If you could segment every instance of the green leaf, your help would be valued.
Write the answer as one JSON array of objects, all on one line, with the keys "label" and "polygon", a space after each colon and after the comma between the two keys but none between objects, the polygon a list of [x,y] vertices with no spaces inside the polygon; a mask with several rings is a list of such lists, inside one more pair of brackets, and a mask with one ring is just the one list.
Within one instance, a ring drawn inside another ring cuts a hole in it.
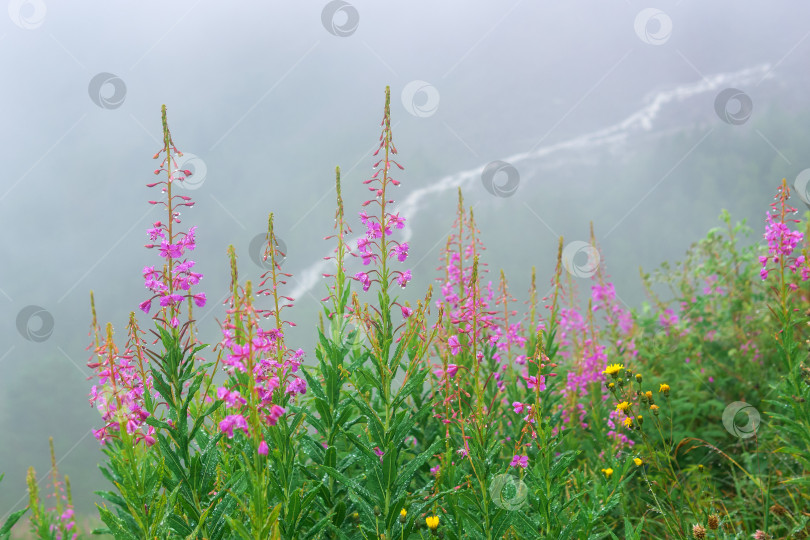
[{"label": "green leaf", "polygon": [[376,498],[364,487],[355,479],[348,478],[347,476],[333,468],[325,466],[320,466],[324,471],[351,491],[360,497],[360,499],[371,509],[376,503]]},{"label": "green leaf", "polygon": [[97,505],[101,519],[106,524],[116,540],[138,540],[136,536],[131,533],[131,528],[120,518],[114,515],[106,508]]},{"label": "green leaf", "polygon": [[128,508],[127,507],[127,503],[118,495],[112,492],[108,491],[94,491],[93,493],[97,495],[101,498],[106,500],[124,509]]},{"label": "green leaf", "polygon": [[384,428],[377,415],[362,399],[358,399],[354,396],[351,396],[352,402],[359,408],[362,415],[368,420],[371,431],[372,439],[378,441],[384,441]]},{"label": "green leaf", "polygon": [[229,516],[226,516],[225,519],[227,520],[228,524],[232,530],[239,534],[243,540],[254,540],[254,537],[241,521],[236,520]]},{"label": "green leaf", "polygon": [[443,438],[435,441],[430,447],[413,459],[408,462],[398,475],[392,489],[394,498],[398,498],[404,494],[417,470],[421,467],[435,454],[443,447],[445,442]]},{"label": "green leaf", "polygon": [[[28,509],[27,507],[23,509],[13,513],[9,516],[5,523],[0,528],[0,535],[9,534],[12,528],[17,522],[25,513]],[[2,478],[0,475],[0,481]]]},{"label": "green leaf", "polygon": [[170,514],[166,519],[167,523],[172,530],[181,536],[185,538],[191,535],[192,529],[179,515],[175,514]]},{"label": "green leaf", "polygon": [[165,459],[165,463],[169,470],[174,476],[176,480],[185,482],[187,479],[181,463],[176,454],[169,445],[168,441],[164,435],[158,433],[158,440],[162,455]]}]

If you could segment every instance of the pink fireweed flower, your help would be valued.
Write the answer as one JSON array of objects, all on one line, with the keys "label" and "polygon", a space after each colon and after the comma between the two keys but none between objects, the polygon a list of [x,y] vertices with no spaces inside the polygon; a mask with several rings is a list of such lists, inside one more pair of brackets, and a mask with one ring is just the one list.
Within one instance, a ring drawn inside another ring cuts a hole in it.
[{"label": "pink fireweed flower", "polygon": [[449,338],[448,343],[451,349],[451,352],[454,356],[459,354],[461,350],[461,346],[460,345],[458,335],[454,335]]},{"label": "pink fireweed flower", "polygon": [[400,262],[404,262],[408,255],[408,251],[409,247],[407,242],[403,242],[403,243],[395,245],[389,253],[389,257],[394,257],[395,255]]},{"label": "pink fireweed flower", "polygon": [[401,307],[403,318],[408,318],[412,315],[413,311],[410,307],[404,306]]},{"label": "pink fireweed flower", "polygon": [[147,230],[147,234],[148,234],[151,241],[156,241],[158,237],[165,238],[165,235],[163,231],[161,222],[159,220],[153,224],[153,228]]},{"label": "pink fireweed flower", "polygon": [[526,382],[527,388],[530,390],[537,388],[541,391],[545,390],[545,379],[542,375],[538,381],[538,377],[534,376],[529,376],[525,374],[521,376]]},{"label": "pink fireweed flower", "polygon": [[458,371],[458,366],[454,364],[449,364],[446,372],[440,368],[435,369],[433,372],[436,377],[440,379],[444,378],[445,374],[450,378],[454,378]]},{"label": "pink fireweed flower", "polygon": [[395,225],[397,229],[403,229],[406,219],[402,217],[401,218],[398,213],[395,215],[389,215],[389,225]]},{"label": "pink fireweed flower", "polygon": [[768,255],[759,257],[762,268],[759,274],[763,280],[767,279],[769,271],[767,267],[769,260],[777,265],[784,264],[794,273],[801,267],[801,278],[804,282],[810,275],[810,271],[807,267],[804,255],[793,257],[792,255],[797,246],[804,238],[804,234],[799,231],[792,231],[786,224],[792,222],[797,223],[801,221],[794,218],[787,218],[787,214],[796,214],[797,210],[786,203],[790,195],[790,191],[784,179],[777,192],[776,201],[771,204],[771,211],[766,216],[766,229],[764,236],[768,244]]},{"label": "pink fireweed flower", "polygon": [[[400,185],[399,181],[393,178],[390,174],[392,164],[401,170],[405,169],[393,157],[398,153],[393,143],[390,122],[390,88],[386,87],[385,111],[381,125],[383,129],[379,139],[379,145],[373,155],[377,156],[382,152],[373,165],[374,173],[363,182],[374,195],[374,198],[363,202],[362,206],[376,205],[374,212],[368,213],[364,210],[359,213],[360,221],[366,228],[365,236],[357,241],[358,253],[352,255],[361,257],[363,265],[377,265],[375,282],[385,279],[386,283],[380,283],[383,290],[388,290],[394,278],[403,289],[411,279],[411,271],[390,270],[388,259],[396,257],[399,262],[403,262],[407,259],[409,248],[408,242],[399,242],[393,239],[394,229],[404,229],[405,218],[389,212],[388,207],[395,202],[391,198],[391,190]],[[369,290],[371,281],[365,273],[357,273],[354,279],[362,283],[364,292]]]},{"label": "pink fireweed flower", "polygon": [[375,454],[378,455],[381,463],[383,462],[383,457],[385,453],[385,452],[380,449],[379,447],[375,447],[374,450]]},{"label": "pink fireweed flower", "polygon": [[368,291],[370,287],[371,281],[367,273],[363,272],[359,272],[355,274],[354,279],[358,281],[362,284],[364,291]]},{"label": "pink fireweed flower", "polygon": [[527,468],[528,464],[528,456],[524,456],[514,455],[514,456],[510,464],[511,467],[516,467]]},{"label": "pink fireweed flower", "polygon": [[226,387],[220,387],[217,391],[217,398],[224,401],[228,406],[233,407],[240,405],[243,405],[247,403],[245,399],[241,397],[239,391],[235,391],[231,392]]},{"label": "pink fireweed flower", "polygon": [[234,435],[233,428],[242,429],[247,436],[249,434],[247,420],[240,414],[226,416],[226,418],[219,423],[219,429],[227,434],[228,438],[232,439]]},{"label": "pink fireweed flower", "polygon": [[269,449],[267,444],[265,440],[262,440],[259,445],[258,449],[258,453],[261,455],[266,455],[269,453]]},{"label": "pink fireweed flower", "polygon": [[[136,443],[145,438],[141,430],[150,414],[145,408],[145,391],[153,395],[151,376],[143,381],[140,366],[141,359],[136,359],[144,343],[133,314],[129,326],[129,338],[126,351],[121,355],[113,340],[112,324],[108,324],[106,337],[95,350],[96,361],[91,357],[88,367],[97,371],[98,385],[93,385],[90,391],[89,405],[98,409],[105,423],[103,428],[93,431],[95,437],[104,445],[108,439],[119,436],[122,424],[127,434],[133,435]],[[155,431],[150,428],[150,436]]]},{"label": "pink fireweed flower", "polygon": [[175,245],[171,244],[164,240],[161,242],[160,249],[160,256],[164,258],[177,258],[181,257],[183,253],[181,245]]},{"label": "pink fireweed flower", "polygon": [[[147,314],[151,311],[153,298],[159,297],[161,308],[169,308],[169,313],[164,313],[164,320],[176,328],[180,325],[176,317],[180,314],[179,305],[185,298],[193,298],[198,307],[204,307],[206,299],[204,293],[191,294],[190,289],[200,281],[202,274],[190,271],[194,261],[182,259],[186,251],[194,250],[196,246],[195,232],[197,227],[191,227],[186,233],[169,228],[169,224],[181,223],[179,207],[191,207],[195,204],[189,196],[172,193],[172,182],[185,180],[192,172],[177,168],[175,155],[183,155],[174,147],[169,130],[164,107],[162,112],[165,144],[153,157],[157,160],[163,152],[165,156],[155,174],[166,173],[166,179],[146,186],[152,188],[160,185],[162,190],[166,195],[166,201],[148,201],[152,204],[161,204],[166,208],[168,215],[168,224],[157,221],[147,231],[148,239],[153,243],[160,239],[160,244],[146,244],[147,249],[159,248],[159,256],[167,260],[167,266],[160,272],[151,267],[144,268],[145,287],[153,293],[152,297],[140,303],[139,308]],[[177,294],[183,290],[186,294]]]},{"label": "pink fireweed flower", "polygon": [[276,405],[272,405],[271,410],[267,417],[268,424],[273,426],[277,424],[278,420],[286,411],[283,407]]},{"label": "pink fireweed flower", "polygon": [[295,395],[298,394],[306,394],[306,381],[303,379],[295,377],[292,381],[288,383],[286,391],[289,394]]},{"label": "pink fireweed flower", "polygon": [[676,315],[672,309],[666,308],[663,313],[659,315],[659,323],[664,327],[668,327],[677,325],[679,321],[679,317]]},{"label": "pink fireweed flower", "polygon": [[404,272],[400,272],[400,274],[398,278],[397,279],[398,284],[402,287],[404,288],[406,285],[411,279],[411,271],[409,270],[405,270]]},{"label": "pink fireweed flower", "polygon": [[[300,349],[294,352],[286,348],[280,320],[275,328],[266,331],[260,326],[261,312],[255,308],[252,285],[248,282],[244,289],[237,285],[231,300],[231,308],[227,310],[227,317],[222,326],[223,340],[216,346],[224,348],[223,362],[229,375],[229,388],[218,388],[217,397],[226,402],[230,421],[220,423],[220,430],[231,436],[234,426],[241,427],[241,419],[250,418],[250,426],[260,422],[273,427],[286,412],[284,406],[298,395],[306,392],[305,381],[295,376],[303,360],[304,351]],[[248,384],[243,377],[236,375],[236,369],[251,379]],[[235,253],[231,245],[228,251],[234,265]],[[246,395],[242,399],[237,387]],[[252,391],[247,392],[247,383]]]},{"label": "pink fireweed flower", "polygon": [[524,410],[525,406],[523,403],[519,402],[513,402],[512,405],[515,413],[518,414],[522,414]]}]

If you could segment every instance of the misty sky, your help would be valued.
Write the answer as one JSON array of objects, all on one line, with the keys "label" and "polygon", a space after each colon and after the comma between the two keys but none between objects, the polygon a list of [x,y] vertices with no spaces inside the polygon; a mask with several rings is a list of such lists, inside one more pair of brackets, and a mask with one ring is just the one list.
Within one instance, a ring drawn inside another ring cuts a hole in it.
[{"label": "misty sky", "polygon": [[[187,192],[198,204],[182,213],[182,227],[197,226],[197,248],[192,254],[210,304],[197,315],[208,342],[216,341],[230,276],[225,248],[235,245],[243,278],[256,280],[261,270],[249,257],[250,241],[265,230],[270,211],[289,252],[284,269],[294,274],[289,286],[299,291],[296,337],[306,349],[325,284],[307,282],[332,246],[323,240],[334,224],[334,166],[343,168],[344,198],[355,232],[378,137],[386,84],[390,86],[394,139],[404,166],[395,200],[402,202],[413,194],[408,214],[414,284],[430,283],[455,213],[456,186],[461,186],[490,247],[490,267],[521,268],[513,293],[523,301],[531,265],[547,284],[558,236],[587,241],[587,222],[595,219],[609,257],[611,241],[638,248],[615,255],[612,272],[637,276],[638,266],[661,262],[644,256],[663,231],[684,233],[666,247],[679,257],[698,232],[714,223],[721,208],[734,207],[741,195],[732,189],[701,206],[659,207],[682,191],[674,178],[700,144],[749,133],[776,162],[769,185],[793,178],[810,165],[795,159],[776,134],[756,130],[757,113],[802,105],[810,55],[810,5],[794,2],[604,2],[324,1],[282,2],[71,2],[11,0],[0,18],[1,113],[0,176],[0,314],[4,320],[0,350],[0,449],[0,517],[22,505],[24,468],[34,464],[41,475],[48,471],[47,437],[55,435],[62,471],[74,476],[74,492],[89,492],[104,485],[93,465],[103,458],[89,430],[101,426],[99,415],[87,406],[89,291],[94,289],[100,325],[112,322],[123,345],[126,319],[147,296],[140,270],[159,261],[158,252],[145,249],[146,229],[166,215],[146,202],[161,196],[144,185],[155,180],[153,154],[161,148],[160,107],[165,103],[174,141],[195,172]],[[611,198],[629,155],[654,163],[652,176],[630,190],[633,197]],[[691,129],[687,149],[658,162],[651,140]],[[505,169],[488,192],[481,177],[486,165],[503,160],[516,169],[514,191],[504,195]],[[729,87],[741,92],[728,94],[726,107],[718,108],[718,96]],[[636,289],[624,299],[635,306],[643,295]],[[402,293],[412,299],[424,296],[423,288]]]}]

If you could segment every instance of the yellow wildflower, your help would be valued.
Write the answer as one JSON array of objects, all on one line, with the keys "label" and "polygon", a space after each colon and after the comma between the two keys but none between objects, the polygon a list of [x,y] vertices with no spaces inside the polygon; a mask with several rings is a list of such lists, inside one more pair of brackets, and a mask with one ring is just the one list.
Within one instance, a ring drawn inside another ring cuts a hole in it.
[{"label": "yellow wildflower", "polygon": [[624,419],[624,424],[628,429],[632,428],[633,424],[633,420],[631,416],[630,418],[629,416]]},{"label": "yellow wildflower", "polygon": [[640,467],[643,463],[643,460],[639,458],[634,458],[633,462],[634,460],[635,465]]},{"label": "yellow wildflower", "polygon": [[406,509],[403,508],[400,513],[400,514],[402,517],[406,517],[407,513]]},{"label": "yellow wildflower", "polygon": [[607,366],[603,373],[611,376],[616,377],[620,371],[624,369],[624,366],[621,364],[613,364]]},{"label": "yellow wildflower", "polygon": [[660,383],[659,393],[663,393],[666,396],[668,396],[670,390],[670,386],[666,383],[662,383],[661,385]]},{"label": "yellow wildflower", "polygon": [[436,530],[439,524],[439,517],[434,515],[435,516],[430,516],[426,518],[426,524],[428,528],[432,531]]},{"label": "yellow wildflower", "polygon": [[612,468],[609,468],[605,469],[601,469],[601,472],[603,472],[607,478],[611,478],[609,477],[613,474],[613,470]]},{"label": "yellow wildflower", "polygon": [[630,406],[629,402],[625,401],[620,403],[617,406],[617,411],[627,412]]}]

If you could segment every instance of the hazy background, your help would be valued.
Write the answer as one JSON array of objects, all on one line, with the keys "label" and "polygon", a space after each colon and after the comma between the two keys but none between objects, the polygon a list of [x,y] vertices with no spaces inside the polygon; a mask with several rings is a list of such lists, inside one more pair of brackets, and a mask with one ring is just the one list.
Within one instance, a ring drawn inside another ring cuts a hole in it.
[{"label": "hazy background", "polygon": [[[505,269],[512,293],[523,301],[533,265],[544,293],[553,269],[557,238],[586,242],[591,219],[608,270],[624,303],[635,309],[645,299],[637,272],[677,258],[714,225],[723,207],[736,219],[748,218],[758,242],[768,204],[783,176],[791,182],[810,165],[808,83],[810,5],[793,2],[539,2],[535,1],[283,2],[12,2],[0,17],[0,224],[0,474],[0,518],[25,505],[25,469],[32,464],[43,481],[49,469],[48,436],[54,436],[60,472],[70,474],[78,512],[92,512],[95,489],[109,489],[95,465],[104,458],[90,430],[103,424],[88,402],[89,291],[94,289],[100,324],[113,323],[123,347],[127,317],[147,296],[140,270],[159,261],[158,252],[145,249],[146,229],[166,215],[146,202],[161,195],[148,188],[161,138],[160,106],[166,103],[174,141],[196,173],[188,185],[197,206],[183,212],[182,230],[197,224],[198,247],[192,254],[210,304],[197,312],[205,341],[217,342],[229,277],[226,247],[235,244],[242,278],[256,279],[262,270],[248,255],[250,241],[265,230],[268,213],[275,212],[277,233],[287,245],[290,293],[298,302],[285,314],[299,325],[287,338],[290,345],[311,351],[319,299],[326,294],[318,263],[334,246],[321,239],[332,231],[335,204],[334,166],[341,165],[347,210],[355,231],[363,231],[357,218],[378,137],[386,84],[391,86],[394,139],[406,170],[394,176],[403,183],[393,194],[407,220],[413,282],[402,294],[409,299],[419,298],[436,275],[439,253],[454,219],[457,185],[474,208],[491,270]],[[497,159],[508,164],[487,191],[481,176],[485,166]],[[579,254],[573,264],[586,265],[587,255]]]}]

